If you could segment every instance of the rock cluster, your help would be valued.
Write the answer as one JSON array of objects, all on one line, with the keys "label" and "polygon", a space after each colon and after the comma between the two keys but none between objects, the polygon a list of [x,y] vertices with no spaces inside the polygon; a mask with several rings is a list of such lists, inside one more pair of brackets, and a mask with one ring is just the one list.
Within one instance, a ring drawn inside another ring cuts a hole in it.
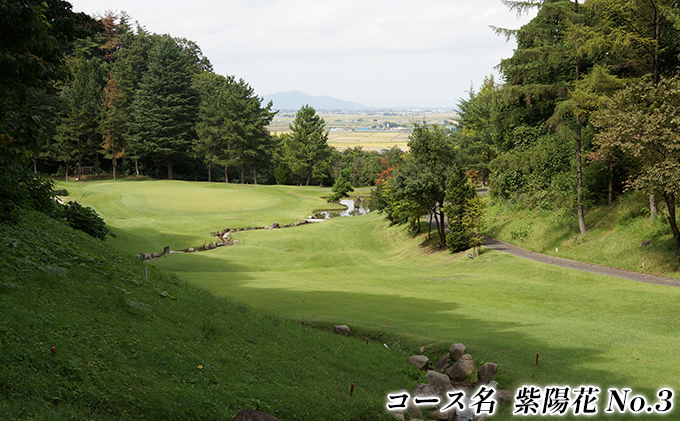
[{"label": "rock cluster", "polygon": [[[471,397],[478,386],[485,385],[496,390],[494,398],[499,406],[509,404],[513,396],[512,392],[507,390],[499,390],[498,385],[493,379],[498,370],[498,364],[487,362],[476,369],[475,361],[471,354],[466,353],[466,347],[460,343],[453,343],[446,354],[442,355],[435,364],[434,370],[430,370],[429,358],[424,355],[415,355],[408,358],[407,362],[419,370],[427,371],[426,376],[428,383],[419,385],[413,390],[405,412],[393,412],[394,417],[401,420],[405,420],[405,413],[410,417],[411,421],[415,421],[423,418],[421,408],[412,403],[415,397],[439,397],[442,404],[448,402],[446,392],[454,390],[460,390],[465,392],[467,397]],[[487,418],[485,414],[475,416],[472,410],[467,407],[463,410],[455,409],[440,413],[439,408],[429,409],[429,416],[438,420],[455,421],[481,421]]]}]

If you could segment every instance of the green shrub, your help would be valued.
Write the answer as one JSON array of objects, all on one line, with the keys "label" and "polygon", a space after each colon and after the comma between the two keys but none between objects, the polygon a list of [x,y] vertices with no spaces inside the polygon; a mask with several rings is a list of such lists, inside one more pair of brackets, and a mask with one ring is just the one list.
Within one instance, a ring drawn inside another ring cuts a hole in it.
[{"label": "green shrub", "polygon": [[106,225],[103,219],[91,208],[82,206],[76,202],[69,202],[63,206],[62,213],[63,217],[71,228],[82,231],[95,238],[104,240],[108,234],[115,236]]},{"label": "green shrub", "polygon": [[450,230],[446,237],[446,244],[449,249],[453,252],[458,252],[466,250],[470,248],[470,236],[461,223],[457,223],[449,226]]}]

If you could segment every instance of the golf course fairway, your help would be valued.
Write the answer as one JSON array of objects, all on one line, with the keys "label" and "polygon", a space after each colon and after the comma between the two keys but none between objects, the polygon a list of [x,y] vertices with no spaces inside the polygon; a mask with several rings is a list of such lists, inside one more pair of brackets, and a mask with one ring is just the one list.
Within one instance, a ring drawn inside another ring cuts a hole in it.
[{"label": "golf course fairway", "polygon": [[[446,348],[453,342],[462,342],[477,361],[494,361],[500,366],[496,378],[501,388],[514,391],[523,385],[579,387],[586,384],[601,388],[599,413],[590,419],[620,419],[603,413],[608,389],[632,388],[632,395],[643,395],[651,405],[658,401],[657,391],[664,388],[680,391],[680,355],[677,351],[680,320],[680,289],[625,280],[545,265],[483,248],[480,257],[472,259],[423,246],[423,237],[408,233],[405,226],[390,226],[381,215],[374,213],[363,216],[333,219],[297,227],[232,233],[237,245],[196,253],[171,254],[150,263],[218,294],[286,318],[324,325],[348,324],[358,336],[399,338],[387,346]],[[93,207],[119,237],[106,240],[127,253],[156,251],[168,244],[174,251],[210,241],[209,233],[218,229],[283,224],[305,219],[313,210],[329,206],[321,199],[331,190],[312,187],[228,185],[172,181],[58,183],[83,205]],[[674,417],[641,413],[642,419]]]}]

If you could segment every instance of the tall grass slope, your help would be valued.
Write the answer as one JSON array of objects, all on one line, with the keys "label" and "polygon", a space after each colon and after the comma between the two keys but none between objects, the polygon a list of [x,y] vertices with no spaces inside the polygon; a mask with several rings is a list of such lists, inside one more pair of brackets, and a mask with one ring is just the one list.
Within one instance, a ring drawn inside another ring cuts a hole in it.
[{"label": "tall grass slope", "polygon": [[[123,420],[143,418],[149,420],[228,420],[245,407],[260,409],[284,420],[359,420],[390,419],[384,410],[386,391],[413,387],[423,375],[406,365],[404,354],[383,348],[382,344],[347,338],[248,308],[186,283],[150,265],[146,282],[144,264],[110,249],[105,243],[88,237],[38,213],[28,213],[18,225],[0,225],[0,420],[61,420],[70,419]],[[353,396],[349,394],[351,383],[355,384]]]}]

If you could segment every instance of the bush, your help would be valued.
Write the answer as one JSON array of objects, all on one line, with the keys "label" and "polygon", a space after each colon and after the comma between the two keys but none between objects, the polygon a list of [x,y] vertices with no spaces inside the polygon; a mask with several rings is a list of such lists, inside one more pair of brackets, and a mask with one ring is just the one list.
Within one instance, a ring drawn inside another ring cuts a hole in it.
[{"label": "bush", "polygon": [[454,224],[450,224],[449,228],[450,230],[446,237],[446,244],[449,249],[454,253],[466,250],[470,248],[470,236],[461,223]]},{"label": "bush", "polygon": [[84,207],[76,202],[69,202],[62,207],[62,216],[70,227],[74,229],[80,230],[95,238],[104,240],[108,234],[115,236],[106,225],[103,219],[92,209],[88,207]]}]

